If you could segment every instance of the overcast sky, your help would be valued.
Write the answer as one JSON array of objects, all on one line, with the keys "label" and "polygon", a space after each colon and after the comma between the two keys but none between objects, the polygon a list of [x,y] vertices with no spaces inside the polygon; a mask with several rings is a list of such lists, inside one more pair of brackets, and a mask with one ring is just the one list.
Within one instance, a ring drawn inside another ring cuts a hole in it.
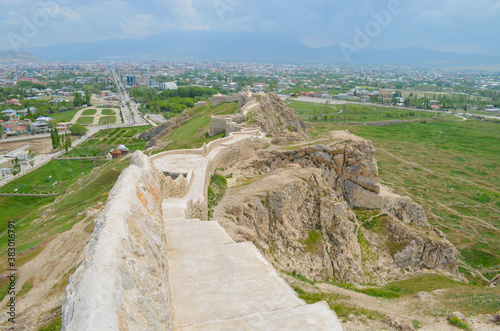
[{"label": "overcast sky", "polygon": [[[0,0],[0,49],[7,49],[42,46],[77,41],[97,41],[113,38],[127,38],[140,39],[160,32],[184,30],[203,30],[234,31],[267,33],[272,35],[292,37],[312,47],[318,47],[343,43],[354,45],[357,30],[370,29],[370,48],[387,49],[416,46],[443,51],[471,53],[500,54],[500,0],[402,0],[397,4],[399,0],[355,0],[351,1],[325,0],[174,0],[127,1],[123,0],[54,0],[50,1]],[[390,13],[389,8],[393,13],[383,16],[382,24],[376,23],[373,13]]]}]

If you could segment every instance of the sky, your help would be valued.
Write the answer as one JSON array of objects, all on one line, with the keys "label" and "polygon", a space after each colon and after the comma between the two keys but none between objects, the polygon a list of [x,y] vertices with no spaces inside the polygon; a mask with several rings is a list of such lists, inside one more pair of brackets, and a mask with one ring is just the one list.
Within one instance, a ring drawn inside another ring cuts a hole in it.
[{"label": "sky", "polygon": [[350,1],[326,0],[166,0],[133,1],[129,0],[52,0],[48,1],[0,0],[0,50],[19,50],[25,47],[36,47],[71,42],[100,41],[112,38],[139,39],[158,33],[186,30],[201,30],[261,33],[297,39],[307,45],[315,48],[338,44],[377,49],[393,49],[416,46],[441,51],[500,55],[500,0],[354,0]]}]

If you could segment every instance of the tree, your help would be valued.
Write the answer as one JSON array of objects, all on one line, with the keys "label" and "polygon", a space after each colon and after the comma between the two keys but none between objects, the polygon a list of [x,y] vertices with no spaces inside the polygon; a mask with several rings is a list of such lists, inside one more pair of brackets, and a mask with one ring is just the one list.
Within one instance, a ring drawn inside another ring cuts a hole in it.
[{"label": "tree", "polygon": [[90,93],[86,93],[85,96],[85,102],[87,105],[88,106],[92,105],[91,104],[91,95]]},{"label": "tree", "polygon": [[28,152],[28,155],[29,163],[32,169],[34,167],[35,161],[35,156],[34,152],[30,149]]},{"label": "tree", "polygon": [[12,173],[13,177],[14,176],[18,175],[21,171],[21,166],[17,157],[15,159],[11,161]]},{"label": "tree", "polygon": [[83,104],[83,100],[81,94],[79,92],[75,91],[74,93],[74,97],[73,102],[74,107],[78,107],[82,105]]},{"label": "tree", "polygon": [[56,130],[52,129],[51,128],[50,133],[52,146],[54,150],[57,148],[55,133],[55,131]]},{"label": "tree", "polygon": [[67,153],[71,147],[72,142],[71,139],[70,134],[68,133],[66,133],[64,137],[64,148]]},{"label": "tree", "polygon": [[75,124],[70,127],[70,129],[71,135],[78,136],[86,135],[84,134],[88,131],[86,127],[80,124]]}]

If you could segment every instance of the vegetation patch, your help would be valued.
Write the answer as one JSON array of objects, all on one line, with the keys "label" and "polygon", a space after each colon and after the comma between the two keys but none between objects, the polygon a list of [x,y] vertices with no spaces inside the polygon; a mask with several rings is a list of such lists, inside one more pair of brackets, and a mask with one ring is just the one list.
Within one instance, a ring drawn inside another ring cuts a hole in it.
[{"label": "vegetation patch", "polygon": [[99,118],[99,125],[103,125],[112,124],[116,123],[116,116],[104,116]]},{"label": "vegetation patch", "polygon": [[39,328],[38,331],[58,331],[62,329],[62,317],[60,316],[54,318],[46,324],[46,325]]},{"label": "vegetation patch", "polygon": [[102,109],[101,114],[104,115],[111,115],[115,116],[116,114],[116,110],[112,109]]},{"label": "vegetation patch", "polygon": [[331,309],[341,318],[346,319],[351,315],[354,315],[359,317],[364,316],[369,319],[375,320],[379,320],[385,317],[385,315],[379,312],[359,307],[348,303],[341,299],[345,298],[340,295],[332,293],[317,293],[307,292],[297,287],[293,287],[298,294],[300,298],[309,304],[313,304],[320,301],[326,301]]},{"label": "vegetation patch", "polygon": [[97,111],[96,109],[87,109],[83,111],[81,115],[95,115]]},{"label": "vegetation patch", "polygon": [[0,192],[7,193],[55,193],[59,194],[65,192],[68,187],[79,178],[82,178],[87,175],[95,168],[103,164],[105,161],[95,160],[67,160],[57,159],[51,161],[45,165],[31,172],[8,183],[0,188]]},{"label": "vegetation patch", "polygon": [[449,318],[448,323],[457,327],[464,330],[470,330],[470,329],[467,323],[463,321],[460,318],[453,316]]},{"label": "vegetation patch", "polygon": [[316,252],[321,249],[321,244],[322,242],[321,237],[321,233],[315,230],[313,230],[309,232],[308,236],[304,241],[303,239],[303,244],[306,246],[305,249],[308,252],[312,253]]},{"label": "vegetation patch", "polygon": [[77,120],[77,122],[76,123],[84,125],[89,125],[93,123],[94,119],[94,117],[88,116],[80,116]]},{"label": "vegetation patch", "polygon": [[32,289],[33,285],[34,278],[32,277],[31,277],[23,284],[20,291],[18,292],[17,292],[16,296],[21,297],[25,294],[29,292]]},{"label": "vegetation patch", "polygon": [[225,177],[221,175],[215,174],[211,178],[210,184],[208,188],[208,217],[210,220],[213,215],[213,209],[220,201],[224,197],[227,187],[227,181]]}]

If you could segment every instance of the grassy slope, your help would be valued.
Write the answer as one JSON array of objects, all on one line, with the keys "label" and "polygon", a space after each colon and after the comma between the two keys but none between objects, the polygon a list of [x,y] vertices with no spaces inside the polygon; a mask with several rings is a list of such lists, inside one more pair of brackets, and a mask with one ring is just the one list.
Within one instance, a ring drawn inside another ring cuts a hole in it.
[{"label": "grassy slope", "polygon": [[207,134],[210,128],[211,116],[216,114],[221,115],[234,114],[237,109],[237,103],[225,103],[212,108],[211,105],[197,107],[190,109],[186,112],[194,118],[182,123],[180,128],[173,131],[161,139],[169,142],[163,151],[169,150],[199,148],[205,143],[222,137],[225,135],[221,134],[211,137],[207,137]]},{"label": "grassy slope", "polygon": [[[77,176],[73,177],[73,182],[68,189],[68,193],[58,198],[57,202],[51,205],[55,198],[7,197],[0,197],[0,207],[3,211],[0,232],[0,250],[5,250],[7,241],[6,222],[11,221],[16,221],[16,233],[18,254],[22,254],[17,261],[21,259],[23,253],[36,246],[47,242],[56,234],[70,229],[77,220],[77,214],[94,205],[100,201],[104,202],[107,198],[107,194],[112,187],[121,172],[129,163],[129,159],[117,159],[106,164],[87,174],[81,181],[77,181]],[[32,222],[39,219],[44,212],[47,212],[42,222]],[[0,261],[0,272],[5,266],[5,261]]]},{"label": "grassy slope", "polygon": [[139,127],[134,127],[110,129],[102,130],[93,137],[94,138],[83,143],[78,147],[64,155],[69,157],[86,156],[99,156],[107,154],[112,149],[116,148],[118,145],[123,144],[129,148],[129,152],[132,153],[137,150],[143,150],[145,146],[146,142],[139,140],[134,140],[133,137],[137,134],[149,128],[149,126],[143,126]]},{"label": "grassy slope", "polygon": [[79,178],[87,174],[94,168],[103,164],[103,161],[81,160],[54,160],[34,171],[27,174],[1,187],[0,192],[10,193],[17,189],[16,193],[64,193],[70,184]]}]

